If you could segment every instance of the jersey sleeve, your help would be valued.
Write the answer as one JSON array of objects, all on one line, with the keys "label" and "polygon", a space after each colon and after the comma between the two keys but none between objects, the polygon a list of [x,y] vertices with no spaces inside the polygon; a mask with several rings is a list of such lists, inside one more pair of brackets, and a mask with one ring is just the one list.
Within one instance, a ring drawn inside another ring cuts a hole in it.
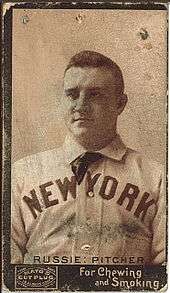
[{"label": "jersey sleeve", "polygon": [[21,170],[14,165],[12,169],[12,179],[11,177],[12,186],[11,191],[12,189],[11,196],[11,262],[14,263],[23,263],[23,258],[26,251],[26,247],[27,237],[26,235],[24,222],[22,213],[21,204],[21,197],[23,185],[24,184],[23,179],[20,174],[21,174]]},{"label": "jersey sleeve", "polygon": [[166,199],[165,182],[163,176],[161,176],[159,186],[159,195],[156,205],[157,203],[157,209],[155,217],[153,221],[152,228],[153,232],[152,251],[152,263],[155,264],[162,264],[166,262]]}]

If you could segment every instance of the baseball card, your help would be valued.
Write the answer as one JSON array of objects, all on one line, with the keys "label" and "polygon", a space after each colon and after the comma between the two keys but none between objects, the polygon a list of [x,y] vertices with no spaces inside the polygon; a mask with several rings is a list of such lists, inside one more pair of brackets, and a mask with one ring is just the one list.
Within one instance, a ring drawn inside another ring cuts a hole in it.
[{"label": "baseball card", "polygon": [[146,2],[88,1],[27,1],[4,1],[2,7],[2,154],[3,258],[3,290],[13,292],[29,291],[34,292],[74,291],[157,292],[165,292],[167,288],[167,119],[168,100],[167,95],[167,38],[168,5],[165,1],[159,2]]}]

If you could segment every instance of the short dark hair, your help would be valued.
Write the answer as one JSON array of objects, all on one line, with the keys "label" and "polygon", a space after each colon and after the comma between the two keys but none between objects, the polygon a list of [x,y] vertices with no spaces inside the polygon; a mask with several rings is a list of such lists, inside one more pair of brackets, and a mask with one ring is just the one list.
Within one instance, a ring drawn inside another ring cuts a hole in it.
[{"label": "short dark hair", "polygon": [[85,50],[78,53],[71,58],[65,70],[64,75],[68,69],[72,67],[103,67],[111,71],[113,74],[116,85],[115,93],[118,95],[122,94],[124,91],[124,82],[122,72],[118,65],[109,58],[100,53],[93,51],[92,51]]}]

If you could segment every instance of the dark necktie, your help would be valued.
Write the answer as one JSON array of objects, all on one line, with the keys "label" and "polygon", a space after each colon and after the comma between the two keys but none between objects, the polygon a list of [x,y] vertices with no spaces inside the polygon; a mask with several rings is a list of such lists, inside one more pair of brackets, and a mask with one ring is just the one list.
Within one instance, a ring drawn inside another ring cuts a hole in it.
[{"label": "dark necktie", "polygon": [[103,155],[97,152],[85,152],[78,157],[71,163],[72,171],[75,175],[76,179],[79,185],[81,183],[83,179],[90,164],[91,164],[103,158]]}]

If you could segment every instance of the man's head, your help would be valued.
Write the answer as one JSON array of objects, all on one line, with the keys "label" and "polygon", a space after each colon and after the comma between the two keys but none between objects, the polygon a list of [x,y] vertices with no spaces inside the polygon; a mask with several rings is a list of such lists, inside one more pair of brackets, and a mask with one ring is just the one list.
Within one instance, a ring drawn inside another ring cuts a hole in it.
[{"label": "man's head", "polygon": [[117,64],[105,56],[99,53],[91,51],[82,51],[71,58],[69,63],[66,68],[64,76],[64,97],[63,95],[65,110],[65,123],[71,133],[78,142],[89,149],[99,149],[103,147],[112,140],[115,135],[116,131],[117,118],[123,110],[126,104],[127,98],[124,94],[124,83],[121,71]]}]

